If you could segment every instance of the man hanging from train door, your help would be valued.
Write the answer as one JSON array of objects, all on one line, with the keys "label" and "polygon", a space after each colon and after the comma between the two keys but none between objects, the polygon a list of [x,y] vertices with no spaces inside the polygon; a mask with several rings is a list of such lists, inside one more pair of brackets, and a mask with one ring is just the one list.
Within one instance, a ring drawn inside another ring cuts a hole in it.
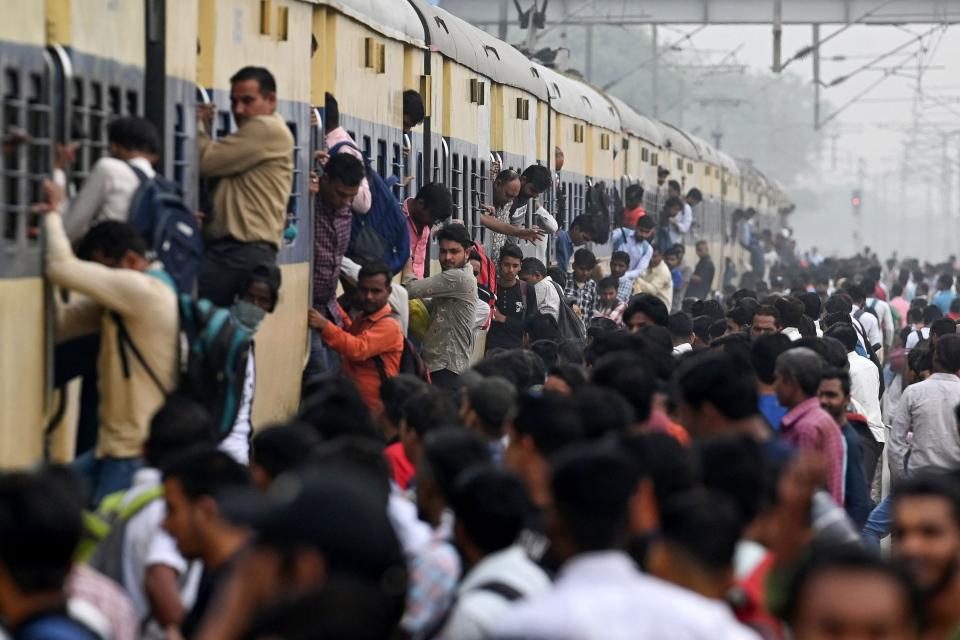
[{"label": "man hanging from train door", "polygon": [[201,178],[218,178],[213,195],[213,209],[204,221],[204,235],[207,243],[202,260],[198,280],[199,295],[225,307],[230,306],[253,267],[264,262],[275,262],[285,226],[293,176],[293,137],[284,120],[276,111],[277,102],[276,85],[273,75],[266,68],[249,66],[241,69],[231,78],[231,109],[238,130],[218,140],[210,139],[216,105],[198,105],[199,174]]}]

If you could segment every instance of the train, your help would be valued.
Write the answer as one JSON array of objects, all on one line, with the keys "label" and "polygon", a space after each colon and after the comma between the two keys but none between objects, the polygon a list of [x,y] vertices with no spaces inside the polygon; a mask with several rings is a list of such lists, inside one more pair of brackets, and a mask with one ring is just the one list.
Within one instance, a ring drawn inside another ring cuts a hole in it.
[{"label": "train", "polygon": [[[308,353],[306,311],[311,302],[312,204],[308,186],[314,150],[321,148],[324,96],[330,92],[339,102],[341,121],[383,176],[413,176],[409,185],[395,187],[398,199],[415,193],[423,183],[442,181],[453,193],[454,213],[479,243],[489,240],[479,218],[491,194],[491,169],[545,165],[557,177],[557,186],[543,197],[563,227],[604,200],[615,211],[628,185],[644,184],[648,211],[658,206],[657,167],[666,167],[685,189],[700,188],[705,200],[695,210],[695,237],[709,240],[717,264],[745,264],[743,250],[729,235],[733,210],[755,208],[759,227],[777,229],[792,205],[784,189],[747,161],[735,159],[680,128],[645,115],[583,80],[537,63],[507,43],[424,0],[49,0],[19,3],[0,23],[0,92],[3,102],[4,137],[23,132],[26,142],[3,149],[0,168],[0,467],[24,466],[41,459],[49,448],[61,460],[72,456],[70,429],[51,422],[61,394],[52,388],[53,292],[43,277],[43,243],[31,205],[42,198],[42,180],[51,173],[57,144],[80,143],[77,160],[68,173],[69,184],[80,187],[94,162],[107,151],[106,126],[112,116],[147,116],[162,134],[163,147],[158,170],[179,184],[189,205],[199,208],[204,190],[197,176],[196,105],[212,101],[217,105],[216,136],[228,135],[235,127],[229,108],[229,77],[248,63],[269,68],[278,80],[278,108],[294,138],[294,172],[284,245],[278,255],[283,277],[280,303],[258,334],[254,423],[259,426],[286,419],[299,407],[302,365]],[[425,104],[425,121],[406,134],[402,125],[402,92],[417,90]],[[609,256],[610,244],[595,244],[596,254]],[[563,150],[564,166],[557,168],[554,149]]]}]

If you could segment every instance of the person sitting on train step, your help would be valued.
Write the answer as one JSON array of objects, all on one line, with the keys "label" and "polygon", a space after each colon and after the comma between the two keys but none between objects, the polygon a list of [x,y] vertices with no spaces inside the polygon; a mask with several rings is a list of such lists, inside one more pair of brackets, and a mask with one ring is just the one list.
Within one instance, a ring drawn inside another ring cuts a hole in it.
[{"label": "person sitting on train step", "polygon": [[402,119],[403,125],[402,129],[404,134],[409,134],[413,127],[417,126],[422,123],[425,117],[425,109],[423,100],[419,92],[408,89],[403,92],[403,112]]},{"label": "person sitting on train step", "polygon": [[422,344],[422,355],[425,363],[430,371],[433,384],[451,390],[459,389],[459,376],[469,365],[474,346],[474,326],[476,313],[477,281],[468,260],[469,251],[473,248],[473,243],[465,227],[459,224],[446,224],[436,235],[438,242],[441,273],[419,280],[413,273],[412,260],[408,262],[403,271],[402,281],[411,299],[428,300],[427,306],[430,316],[430,323]]},{"label": "person sitting on train step", "polygon": [[452,200],[450,192],[441,182],[427,184],[420,188],[416,197],[406,198],[402,204],[402,208],[408,222],[410,243],[410,250],[413,261],[413,272],[419,278],[423,278],[428,254],[431,230],[436,225],[449,219],[452,211]]},{"label": "person sitting on train step", "polygon": [[575,248],[591,241],[594,231],[594,227],[599,221],[589,214],[581,214],[572,220],[568,230],[561,230],[557,232],[555,247],[557,265],[566,272],[571,257],[574,253]]},{"label": "person sitting on train step", "polygon": [[[350,208],[364,178],[364,167],[360,160],[349,154],[337,154],[326,161],[323,174],[318,183],[318,192],[315,198],[313,250],[314,257],[313,272],[313,307],[334,323],[341,324],[336,298],[342,260],[347,249],[351,236],[352,214]],[[336,355],[326,348],[318,333],[312,335],[311,355],[305,373],[307,378],[333,370],[338,367]]]},{"label": "person sitting on train step", "polygon": [[231,110],[238,129],[233,133],[217,140],[210,139],[215,104],[198,106],[199,173],[201,178],[218,178],[213,195],[213,210],[204,222],[204,233],[207,244],[202,258],[198,280],[198,294],[225,308],[231,304],[253,265],[275,261],[285,227],[293,175],[293,137],[282,117],[276,113],[277,99],[275,78],[267,69],[259,67],[243,67],[231,79]]},{"label": "person sitting on train step", "polygon": [[558,322],[561,302],[559,290],[554,281],[548,274],[545,266],[539,259],[527,257],[522,261],[519,276],[521,280],[534,287],[536,298],[538,302],[537,313],[548,315]]},{"label": "person sitting on train step", "polygon": [[[651,243],[655,234],[656,224],[653,216],[646,215],[638,219],[635,230],[625,227],[617,228],[611,235],[615,252],[625,252],[629,257],[629,266],[619,277],[620,286],[618,296],[626,302],[633,289],[633,282],[648,268],[653,252]],[[624,292],[629,292],[625,297]]]},{"label": "person sitting on train step", "polygon": [[[363,162],[364,158],[362,153],[358,150],[359,146],[350,134],[341,126],[339,109],[337,99],[331,94],[326,92],[324,110],[325,146],[328,151],[341,143],[345,143],[338,149],[337,153],[350,155]],[[367,178],[363,177],[359,189],[354,198],[350,207],[353,212],[360,214],[366,214],[372,205],[372,198]]]},{"label": "person sitting on train step", "polygon": [[90,479],[94,504],[106,495],[130,486],[134,472],[141,465],[140,455],[150,419],[177,382],[177,355],[179,320],[176,294],[170,284],[162,278],[162,266],[147,261],[145,240],[129,223],[106,221],[92,228],[79,245],[80,260],[74,255],[57,212],[62,195],[56,185],[48,181],[43,184],[48,196],[44,226],[46,237],[46,275],[51,284],[79,293],[57,310],[56,337],[58,342],[99,331],[101,336],[97,368],[100,389],[99,424],[96,447],[78,458],[73,465]]},{"label": "person sitting on train step", "polygon": [[[121,117],[111,121],[107,127],[107,136],[111,155],[101,157],[93,166],[80,191],[70,200],[64,200],[61,207],[65,230],[72,243],[78,242],[94,224],[105,220],[127,221],[132,197],[141,184],[136,169],[151,179],[155,174],[152,163],[156,161],[160,148],[160,138],[153,124],[144,118],[136,117]],[[67,185],[65,169],[72,164],[80,143],[58,147],[53,176],[55,183],[66,191]]]},{"label": "person sitting on train step", "polygon": [[[281,269],[275,263],[265,263],[254,267],[230,309],[232,317],[245,329],[255,335],[266,315],[273,312],[277,306],[282,279]],[[219,448],[242,464],[248,464],[250,457],[250,444],[254,429],[252,421],[254,397],[256,385],[256,367],[254,343],[251,339],[243,384],[239,410],[232,429],[221,441]]]},{"label": "person sitting on train step", "polygon": [[515,199],[520,195],[522,187],[521,177],[517,172],[511,169],[504,169],[495,175],[492,191],[492,205],[481,205],[486,212],[480,216],[481,224],[492,231],[490,256],[494,260],[499,260],[500,249],[507,243],[509,237],[534,243],[544,237],[545,231],[537,226],[526,228],[522,226],[523,220],[517,220],[522,224],[518,225],[511,224],[511,208]]},{"label": "person sitting on train step", "polygon": [[[535,164],[527,167],[521,174],[520,180],[521,184],[520,192],[511,206],[510,215],[510,223],[517,227],[538,228],[544,231],[549,235],[555,234],[559,228],[555,218],[541,205],[540,196],[551,187],[553,183],[549,169],[541,165]],[[546,264],[546,257],[548,240],[545,235],[522,246],[525,257],[536,257]],[[534,211],[527,222],[528,205],[532,199]]]},{"label": "person sitting on train step", "polygon": [[380,400],[380,386],[385,379],[398,375],[404,340],[401,326],[388,302],[391,291],[391,274],[386,264],[373,262],[362,265],[357,279],[356,304],[362,313],[351,321],[345,311],[341,313],[346,329],[342,329],[328,320],[317,309],[309,309],[308,319],[309,327],[319,332],[324,342],[341,356],[341,375],[354,382],[364,401],[372,411],[378,408]]},{"label": "person sitting on train step", "polygon": [[648,293],[656,296],[670,309],[672,303],[673,279],[669,269],[663,259],[660,249],[655,247],[652,254],[648,268],[634,281],[634,293]]}]

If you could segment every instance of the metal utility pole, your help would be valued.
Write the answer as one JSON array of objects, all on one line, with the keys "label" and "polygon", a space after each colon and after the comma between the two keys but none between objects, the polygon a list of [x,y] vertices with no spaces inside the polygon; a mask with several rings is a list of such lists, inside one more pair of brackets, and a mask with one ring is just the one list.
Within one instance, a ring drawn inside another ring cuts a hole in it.
[{"label": "metal utility pole", "polygon": [[772,69],[774,73],[779,73],[782,67],[781,62],[782,26],[782,0],[774,0],[773,23],[773,62]]},{"label": "metal utility pole", "polygon": [[585,76],[588,81],[592,80],[594,47],[594,25],[590,24],[585,27],[586,34],[585,69]]},{"label": "metal utility pole", "polygon": [[814,130],[819,130],[820,124],[820,29],[820,25],[816,23],[812,25],[813,44],[812,48],[813,70],[814,96]]},{"label": "metal utility pole", "polygon": [[[652,114],[654,118],[659,118],[659,104],[658,75],[659,64],[654,64],[651,71],[651,85],[652,107]],[[651,28],[652,30],[651,40],[652,44],[652,57],[655,59],[658,55],[658,27],[654,23]]]},{"label": "metal utility pole", "polygon": [[721,141],[723,137],[723,133],[718,128],[710,133],[714,141],[714,145],[715,149],[720,150],[721,148]]},{"label": "metal utility pole", "polygon": [[503,41],[506,41],[507,37],[508,21],[508,4],[509,0],[501,0],[499,9],[498,22],[498,38]]}]

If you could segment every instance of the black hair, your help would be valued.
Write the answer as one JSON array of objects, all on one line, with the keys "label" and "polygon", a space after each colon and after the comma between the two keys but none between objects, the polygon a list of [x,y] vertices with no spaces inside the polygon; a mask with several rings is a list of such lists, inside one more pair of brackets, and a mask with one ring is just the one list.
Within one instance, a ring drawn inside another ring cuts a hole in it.
[{"label": "black hair", "polygon": [[687,197],[696,200],[698,203],[703,201],[703,196],[701,191],[697,188],[692,188],[687,192]]},{"label": "black hair", "polygon": [[547,267],[546,275],[550,277],[553,281],[559,285],[561,289],[565,288],[567,279],[565,271],[558,265],[554,265],[548,268]]},{"label": "black hair", "polygon": [[668,180],[668,187],[679,193],[683,192],[680,182],[676,180]]},{"label": "black hair", "polygon": [[848,312],[836,311],[834,312],[830,312],[824,315],[821,321],[822,328],[826,331],[831,327],[838,324],[853,327],[853,320]]},{"label": "black hair", "polygon": [[804,308],[804,314],[810,318],[815,320],[819,318],[821,314],[823,305],[820,296],[814,292],[802,292],[798,297]]},{"label": "black hair", "polygon": [[570,222],[569,226],[570,230],[577,226],[582,232],[592,236],[595,231],[595,228],[597,221],[593,215],[589,214],[581,214],[576,217]]},{"label": "black hair", "polygon": [[422,441],[430,432],[457,422],[457,409],[450,395],[441,389],[429,386],[411,396],[404,402],[402,410],[408,427],[414,431]]},{"label": "black hair", "polygon": [[428,386],[420,379],[408,373],[386,378],[380,385],[379,397],[385,414],[392,425],[397,426],[404,417],[403,406],[407,399]]},{"label": "black hair", "polygon": [[738,509],[741,521],[745,525],[753,521],[760,512],[769,475],[768,466],[760,443],[750,435],[730,435],[703,439],[699,442],[696,450],[698,479],[704,487],[724,494],[733,500]]},{"label": "black hair", "polygon": [[657,379],[646,363],[629,353],[613,353],[603,357],[596,363],[591,372],[591,379],[593,383],[610,389],[617,392],[631,403],[636,421],[643,423],[650,419],[653,395],[658,389]]},{"label": "black hair", "polygon": [[923,321],[925,324],[932,325],[937,320],[943,317],[943,312],[938,306],[931,304],[923,308]]},{"label": "black hair", "polygon": [[711,344],[712,344],[714,340],[723,336],[728,329],[725,318],[721,320],[713,320],[708,329],[708,334]]},{"label": "black hair", "polygon": [[270,478],[275,478],[284,473],[292,470],[306,462],[320,442],[316,432],[307,426],[295,422],[289,424],[270,427],[258,432],[253,438],[251,448],[251,460],[265,471]]},{"label": "black hair", "polygon": [[354,156],[348,153],[336,153],[329,158],[324,168],[324,174],[332,181],[340,181],[344,186],[353,187],[360,185],[366,174],[365,168],[362,162]]},{"label": "black hair", "polygon": [[769,316],[775,318],[775,326],[782,326],[782,322],[780,312],[775,306],[767,305],[761,305],[754,311],[754,316]]},{"label": "black hair", "polygon": [[338,103],[335,97],[331,93],[327,92],[325,93],[324,110],[324,114],[325,130],[328,132],[339,127],[340,125],[340,117]]},{"label": "black hair", "polygon": [[738,327],[743,327],[751,323],[755,313],[756,307],[740,303],[733,307],[727,314],[727,318],[736,323]]},{"label": "black hair", "polygon": [[424,440],[423,456],[421,464],[425,469],[418,468],[419,473],[425,472],[435,482],[445,502],[448,502],[456,480],[461,473],[474,466],[491,464],[490,450],[487,444],[478,434],[460,427],[446,427],[430,432]]},{"label": "black hair", "polygon": [[516,399],[516,392],[513,384],[501,376],[489,376],[474,384],[466,385],[465,390],[471,409],[477,414],[484,432],[488,437],[499,438],[503,436],[504,427],[513,410]]},{"label": "black hair", "polygon": [[631,297],[623,317],[625,323],[636,313],[642,313],[646,315],[656,324],[663,327],[667,327],[669,323],[669,312],[664,302],[654,295],[646,293],[640,293]]},{"label": "black hair", "polygon": [[582,367],[570,364],[558,364],[549,370],[548,375],[559,378],[565,382],[571,389],[575,393],[581,388],[588,384],[587,377]]},{"label": "black hair", "polygon": [[324,376],[308,382],[304,391],[300,420],[313,427],[324,442],[345,435],[350,435],[382,441],[382,436],[373,423],[368,409],[354,383],[349,379],[338,376]]},{"label": "black hair", "polygon": [[160,138],[153,123],[145,118],[133,116],[124,116],[113,119],[107,126],[107,136],[109,142],[128,150],[152,154],[159,153],[161,146]]},{"label": "black hair", "polygon": [[848,284],[845,288],[847,295],[856,303],[864,301],[866,296],[863,287],[857,284],[853,283],[852,284]]},{"label": "black hair", "polygon": [[501,247],[498,258],[498,262],[502,262],[503,258],[508,257],[516,259],[522,262],[524,258],[522,250],[518,245],[511,243],[506,243]]},{"label": "black hair", "polygon": [[353,475],[358,479],[365,477],[377,491],[369,495],[374,498],[386,508],[391,491],[391,474],[389,465],[380,444],[366,438],[347,435],[319,444],[312,453],[307,464],[309,468],[308,473],[329,473],[335,476],[342,474]]},{"label": "black hair", "polygon": [[831,337],[825,336],[821,338],[803,338],[795,342],[793,346],[807,346],[818,352],[829,367],[838,368],[845,371],[849,371],[849,365],[848,352],[843,344],[838,340]]},{"label": "black hair", "polygon": [[652,479],[657,504],[662,505],[672,496],[683,492],[695,486],[695,474],[689,450],[675,438],[662,432],[647,432],[643,433],[629,432],[620,439],[621,448],[633,459],[638,475]]},{"label": "black hair", "polygon": [[145,256],[147,252],[147,245],[142,235],[130,223],[111,220],[107,220],[94,225],[79,242],[77,253],[80,258],[86,260],[91,260],[96,252],[108,260],[119,261],[129,250],[141,256]]},{"label": "black hair", "polygon": [[644,189],[642,185],[638,184],[632,184],[627,187],[624,192],[625,208],[632,209],[643,204]]},{"label": "black hair", "polygon": [[593,252],[587,249],[582,248],[575,250],[573,257],[573,266],[582,267],[589,269],[593,269],[597,263],[597,259]]},{"label": "black hair", "polygon": [[473,247],[473,242],[465,226],[461,224],[447,223],[436,234],[437,242],[448,241],[457,243],[464,247],[465,251]]},{"label": "black hair", "polygon": [[585,438],[589,440],[599,440],[611,434],[623,434],[634,424],[634,411],[632,406],[624,397],[614,390],[596,385],[586,385],[575,392],[573,397],[583,425]]},{"label": "black hair", "polygon": [[364,263],[360,269],[358,275],[357,280],[373,277],[379,275],[383,275],[388,289],[391,288],[392,272],[386,264],[379,260],[372,260]]},{"label": "black hair", "polygon": [[895,485],[892,492],[892,498],[895,504],[898,500],[908,497],[933,497],[945,499],[950,507],[951,513],[956,523],[960,526],[960,488],[956,485],[956,473],[946,473],[935,471],[931,471],[904,479]]},{"label": "black hair", "polygon": [[824,335],[835,339],[842,343],[848,353],[855,350],[858,343],[858,339],[857,332],[851,324],[835,323],[825,331]]},{"label": "black hair", "polygon": [[700,299],[693,302],[691,309],[691,315],[695,317],[705,315],[717,320],[721,320],[725,318],[723,306],[716,300],[704,300]]},{"label": "black hair", "polygon": [[547,274],[547,268],[542,261],[534,257],[527,257],[522,260],[520,271],[520,275],[539,275],[545,277]]},{"label": "black hair", "polygon": [[720,492],[702,488],[695,488],[669,498],[660,508],[660,533],[670,546],[676,548],[704,569],[711,572],[729,571],[732,565],[734,552],[744,524],[738,508],[730,497]]},{"label": "black hair", "polygon": [[930,346],[928,341],[923,341],[908,352],[907,361],[908,365],[911,370],[918,374],[924,371],[931,371],[933,367],[933,350]]},{"label": "black hair", "polygon": [[434,224],[448,220],[451,216],[452,210],[452,199],[450,191],[442,183],[436,182],[432,182],[421,187],[417,193],[416,200],[423,202],[430,214]]},{"label": "black hair", "polygon": [[80,539],[82,528],[81,502],[76,492],[69,487],[65,478],[49,468],[31,472],[9,472],[0,474],[0,564],[18,589],[27,594],[61,593],[73,563],[73,556]]},{"label": "black hair", "polygon": [[557,341],[562,337],[559,328],[557,321],[552,315],[540,313],[536,313],[531,316],[524,322],[522,332],[530,336],[531,343],[539,342],[544,340]]},{"label": "black hair", "polygon": [[662,166],[658,166],[657,173],[658,177],[668,175],[670,174],[670,170]]},{"label": "black hair", "polygon": [[834,367],[828,367],[823,370],[821,381],[835,379],[840,381],[843,392],[846,396],[849,396],[851,392],[851,380],[848,372],[842,369]]},{"label": "black hair", "polygon": [[521,393],[534,386],[543,384],[546,377],[546,368],[541,358],[529,351],[522,349],[511,349],[494,353],[486,357],[474,366],[473,370],[482,376],[502,376],[514,385],[515,389]]},{"label": "black hair", "polygon": [[783,326],[792,327],[798,327],[802,319],[804,312],[804,306],[802,302],[795,298],[779,298],[774,305],[779,312]]},{"label": "black hair", "polygon": [[584,354],[586,345],[584,341],[577,338],[568,338],[559,340],[557,354],[557,362],[563,364],[572,364],[577,366],[581,366],[585,365],[585,359]]},{"label": "black hair", "polygon": [[742,368],[731,354],[714,350],[710,350],[694,354],[682,362],[675,373],[674,382],[677,395],[690,405],[698,409],[708,402],[720,413],[730,420],[740,420],[756,415],[758,411],[757,390],[749,371]]},{"label": "black hair", "polygon": [[516,414],[512,424],[518,436],[529,435],[539,453],[547,457],[569,445],[583,439],[583,427],[574,401],[570,398],[554,393],[545,392],[539,395],[524,394],[519,397]]},{"label": "black hair", "polygon": [[631,261],[628,253],[624,251],[614,251],[611,255],[610,262],[618,262],[626,264],[628,268]]},{"label": "black hair", "polygon": [[146,461],[151,467],[161,468],[170,461],[190,448],[215,445],[217,441],[217,430],[212,418],[203,406],[181,395],[173,394],[167,398],[164,404],[152,417],[148,436],[146,442]]},{"label": "black hair", "polygon": [[828,298],[824,306],[825,313],[830,313],[841,312],[845,314],[850,314],[852,311],[852,303],[849,297],[841,293],[836,293]]},{"label": "black hair", "polygon": [[230,84],[251,80],[257,81],[261,95],[265,97],[277,91],[275,78],[270,71],[263,67],[251,66],[245,66],[236,72],[230,79]]},{"label": "black hair", "polygon": [[683,204],[682,200],[678,197],[671,197],[666,200],[663,206],[663,211],[675,207],[683,210]]},{"label": "black hair", "polygon": [[950,334],[941,337],[937,340],[934,346],[934,358],[948,373],[956,373],[960,368],[960,336],[954,334]]},{"label": "black hair", "polygon": [[252,268],[250,273],[240,289],[241,295],[247,292],[254,283],[262,283],[266,285],[270,294],[271,305],[269,311],[272,313],[275,309],[279,299],[279,291],[282,284],[282,273],[279,267],[273,262],[266,262],[256,265]]},{"label": "black hair", "polygon": [[520,174],[516,171],[512,169],[503,169],[495,175],[495,182],[505,183],[520,179]]},{"label": "black hair", "polygon": [[957,325],[955,321],[947,317],[943,317],[936,320],[931,324],[930,331],[930,335],[939,338],[944,336],[956,334]]},{"label": "black hair", "polygon": [[668,321],[668,327],[672,336],[676,338],[686,338],[693,334],[693,323],[691,318],[688,314],[681,312],[670,314]]},{"label": "black hair", "polygon": [[461,525],[472,542],[486,554],[504,549],[512,545],[522,530],[532,509],[530,501],[523,484],[517,476],[505,470],[487,466],[470,469],[461,474],[455,483],[449,497],[449,504],[455,515],[457,523]]},{"label": "black hair", "polygon": [[164,479],[175,479],[179,482],[184,494],[189,500],[194,501],[204,496],[217,497],[223,493],[236,489],[244,489],[250,485],[250,478],[247,468],[222,451],[211,448],[187,452],[166,465],[163,470]]},{"label": "black hair", "polygon": [[413,127],[419,124],[425,119],[425,110],[423,98],[416,90],[408,89],[403,92],[403,113],[409,120]]},{"label": "black hair", "polygon": [[548,189],[553,183],[549,169],[543,165],[535,164],[527,167],[521,174],[521,178],[525,178],[527,182],[531,184],[535,190],[542,193]]},{"label": "black hair", "polygon": [[942,291],[951,289],[954,283],[954,279],[952,275],[948,273],[943,273],[938,277],[937,284],[938,289]]},{"label": "black hair", "polygon": [[609,289],[618,290],[619,284],[618,278],[611,276],[605,276],[599,280],[597,288],[598,292]]},{"label": "black hair", "polygon": [[625,540],[627,534],[629,502],[636,489],[638,475],[631,459],[621,451],[609,446],[593,445],[563,452],[551,460],[553,469],[551,487],[556,513],[578,552],[598,551],[618,548]]},{"label": "black hair", "polygon": [[812,397],[816,395],[820,384],[824,362],[820,355],[808,348],[800,347],[787,350],[778,357],[776,364],[776,371],[795,381],[807,397]]}]

